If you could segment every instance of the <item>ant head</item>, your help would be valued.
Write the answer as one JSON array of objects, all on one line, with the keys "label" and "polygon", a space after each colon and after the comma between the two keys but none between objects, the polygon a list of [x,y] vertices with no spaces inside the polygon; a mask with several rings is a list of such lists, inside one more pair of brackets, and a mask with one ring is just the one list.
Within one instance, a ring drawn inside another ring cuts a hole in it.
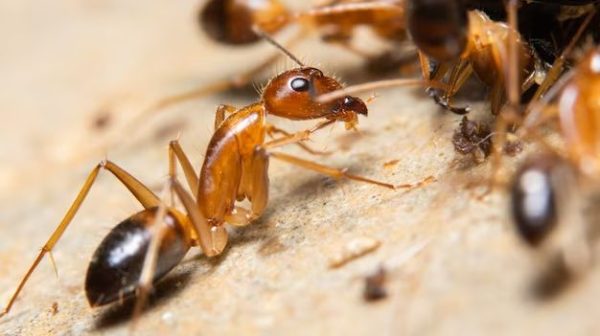
[{"label": "ant head", "polygon": [[467,45],[468,23],[467,11],[461,1],[451,0],[409,0],[407,3],[407,10],[408,30],[418,48],[428,56],[440,62],[452,60],[460,56]]},{"label": "ant head", "polygon": [[268,33],[275,33],[285,26],[288,20],[288,13],[286,9],[279,0],[210,0],[199,13],[198,19],[200,25],[210,38],[218,42],[231,45],[238,45],[251,44],[260,40],[261,36],[257,35],[253,29],[255,26]]},{"label": "ant head", "polygon": [[289,119],[300,120],[323,118],[345,122],[347,128],[354,128],[358,121],[357,114],[367,115],[368,110],[365,104],[361,99],[349,96],[323,103],[317,102],[314,97],[341,89],[342,85],[333,78],[324,75],[319,69],[308,67],[302,67],[287,71],[277,76],[268,83],[263,92],[262,99],[268,113]]}]

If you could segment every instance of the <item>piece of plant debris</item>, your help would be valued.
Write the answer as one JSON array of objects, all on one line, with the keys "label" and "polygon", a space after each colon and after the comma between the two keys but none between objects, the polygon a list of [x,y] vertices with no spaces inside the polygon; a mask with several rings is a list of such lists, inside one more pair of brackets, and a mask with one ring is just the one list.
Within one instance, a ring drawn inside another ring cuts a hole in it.
[{"label": "piece of plant debris", "polygon": [[462,118],[458,128],[455,131],[452,140],[455,150],[464,155],[471,154],[477,163],[482,163],[491,152],[492,147],[491,132],[488,126],[484,123],[471,121],[466,116]]},{"label": "piece of plant debris", "polygon": [[363,293],[363,297],[365,301],[370,302],[377,301],[386,298],[388,294],[385,286],[387,275],[387,273],[384,267],[380,266],[376,272],[372,274],[365,277],[365,284]]}]

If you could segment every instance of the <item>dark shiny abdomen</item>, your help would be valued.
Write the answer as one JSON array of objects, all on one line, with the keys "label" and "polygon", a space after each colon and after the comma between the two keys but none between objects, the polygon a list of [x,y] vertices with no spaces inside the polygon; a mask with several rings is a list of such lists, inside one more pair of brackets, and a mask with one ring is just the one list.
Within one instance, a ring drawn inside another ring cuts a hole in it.
[{"label": "dark shiny abdomen", "polygon": [[[85,287],[87,297],[91,306],[97,306],[107,304],[127,296],[134,294],[139,280],[147,250],[151,240],[151,232],[150,227],[154,224],[157,208],[152,208],[140,212],[130,217],[119,224],[106,236],[95,252],[87,272]],[[158,280],[178,264],[190,247],[189,241],[186,237],[182,226],[173,215],[169,214],[165,217],[166,231],[162,240],[154,276],[154,281]]]}]

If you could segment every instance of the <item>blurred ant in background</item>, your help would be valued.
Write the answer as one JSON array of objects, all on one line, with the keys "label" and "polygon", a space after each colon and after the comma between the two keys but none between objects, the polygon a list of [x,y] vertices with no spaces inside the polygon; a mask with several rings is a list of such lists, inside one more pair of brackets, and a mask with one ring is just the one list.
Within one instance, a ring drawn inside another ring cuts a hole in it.
[{"label": "blurred ant in background", "polygon": [[[546,2],[530,4],[511,1],[513,15],[506,9],[503,1],[412,0],[406,2],[407,29],[412,40],[419,49],[419,57],[423,78],[435,83],[444,80],[446,84],[428,90],[436,102],[444,108],[460,115],[469,113],[469,108],[452,106],[451,101],[473,72],[488,87],[491,114],[496,117],[503,109],[511,113],[496,119],[493,133],[486,124],[470,121],[465,117],[454,134],[453,141],[456,150],[462,154],[474,154],[476,161],[481,161],[492,152],[503,151],[510,133],[506,129],[513,131],[518,127],[518,120],[528,113],[520,107],[522,103],[539,100],[571,64],[566,58],[556,55],[570,55],[565,50],[571,50],[583,40],[581,36],[591,36],[597,40],[600,18],[596,10],[598,6],[597,1],[584,1],[571,6],[571,1],[558,2],[552,5]],[[375,82],[349,87],[321,98],[321,102],[344,95],[382,87],[407,84],[408,80],[393,82],[387,81]],[[509,152],[515,153],[521,150],[519,144],[509,143]],[[539,22],[552,22],[545,31],[534,25]],[[487,11],[509,22],[491,20]],[[499,147],[492,144],[492,134],[499,138]],[[546,46],[544,60],[538,54],[538,50],[543,51]],[[527,35],[522,35],[517,28],[523,26]],[[546,19],[537,21],[550,11],[552,15]],[[558,18],[560,13],[570,13],[564,15],[565,19]],[[514,78],[512,82],[507,79]]]},{"label": "blurred ant in background", "polygon": [[587,271],[593,263],[595,246],[600,233],[600,214],[597,207],[600,173],[600,90],[600,47],[594,47],[579,64],[565,75],[565,80],[554,88],[554,93],[545,99],[550,100],[559,95],[557,103],[552,105],[543,104],[533,110],[521,132],[533,132],[543,124],[552,121],[558,121],[562,143],[558,149],[545,143],[548,149],[545,153],[533,155],[524,162],[515,175],[510,187],[512,216],[518,233],[525,243],[536,251],[542,272],[536,284],[536,293],[545,296],[555,294],[573,278]]}]

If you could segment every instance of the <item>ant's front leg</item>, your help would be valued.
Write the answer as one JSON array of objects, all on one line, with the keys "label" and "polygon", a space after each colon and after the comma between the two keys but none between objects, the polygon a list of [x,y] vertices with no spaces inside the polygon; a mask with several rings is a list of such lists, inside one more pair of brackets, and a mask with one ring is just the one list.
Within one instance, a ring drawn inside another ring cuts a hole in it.
[{"label": "ant's front leg", "polygon": [[245,208],[236,206],[232,212],[225,217],[225,221],[231,225],[240,226],[244,226],[249,224],[254,220],[262,215],[267,205],[268,199],[269,178],[268,175],[268,165],[269,161],[267,151],[262,147],[256,147],[252,157],[251,171],[248,173],[250,177],[243,182],[244,184],[241,188],[246,191],[248,197],[251,201],[251,210]]},{"label": "ant's front leg", "polygon": [[214,129],[216,130],[226,118],[228,114],[232,114],[236,112],[237,111],[236,107],[229,105],[223,104],[218,106],[215,114]]},{"label": "ant's front leg", "polygon": [[311,134],[317,131],[334,123],[336,120],[326,120],[319,123],[315,126],[313,128],[301,131],[286,135],[280,138],[275,139],[264,144],[264,147],[267,148],[278,147],[290,144],[297,144],[309,139]]},{"label": "ant's front leg", "polygon": [[[278,133],[283,135],[288,138],[293,136],[292,134],[282,129],[270,124],[266,124],[266,131],[268,135],[272,138],[276,138],[273,136]],[[329,155],[333,152],[329,151],[320,151],[313,149],[307,145],[302,142],[296,142],[298,143],[294,143],[297,145],[305,151],[313,155]]]},{"label": "ant's front leg", "polygon": [[[451,80],[443,93],[439,88],[433,87],[429,87],[425,90],[433,99],[435,103],[442,107],[443,109],[448,110],[456,114],[463,115],[469,112],[469,107],[452,107],[449,101],[449,96],[453,95],[457,89],[464,83],[470,73],[469,71],[458,71],[460,63],[454,65],[450,62],[443,62],[432,66],[427,56],[420,52],[419,57],[423,78],[435,83],[436,82],[441,82],[449,71],[452,69]],[[468,67],[468,70],[472,71],[472,67]]]}]

